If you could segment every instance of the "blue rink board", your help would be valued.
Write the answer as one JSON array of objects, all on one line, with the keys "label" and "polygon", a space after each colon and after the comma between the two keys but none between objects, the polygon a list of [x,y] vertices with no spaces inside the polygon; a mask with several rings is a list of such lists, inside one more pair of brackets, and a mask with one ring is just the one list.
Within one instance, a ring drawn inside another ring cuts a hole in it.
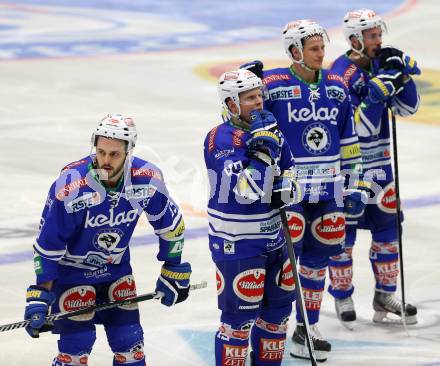
[{"label": "blue rink board", "polygon": [[[177,0],[152,1],[142,0],[121,1],[117,0],[77,0],[73,1],[59,0],[17,0],[13,2],[0,4],[0,60],[53,57],[72,57],[187,49],[230,44],[278,38],[285,23],[300,18],[314,18],[327,28],[339,26],[346,11],[366,6],[384,15],[406,2],[402,0],[336,1],[320,0],[294,1],[290,0],[264,1],[239,0],[235,2],[198,0],[191,1]],[[154,23],[161,25],[160,33],[152,28],[153,33],[142,28]],[[179,32],[173,30],[173,24],[178,24]]]}]

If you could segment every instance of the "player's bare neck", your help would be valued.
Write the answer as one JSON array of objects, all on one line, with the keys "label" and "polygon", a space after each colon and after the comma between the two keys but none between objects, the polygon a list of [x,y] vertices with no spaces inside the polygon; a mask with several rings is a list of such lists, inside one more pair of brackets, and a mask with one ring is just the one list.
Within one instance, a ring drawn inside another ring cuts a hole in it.
[{"label": "player's bare neck", "polygon": [[236,126],[243,129],[249,130],[250,128],[250,123],[240,118],[233,116],[231,119],[232,123]]},{"label": "player's bare neck", "polygon": [[305,68],[298,64],[292,64],[291,68],[292,68],[297,75],[303,80],[308,83],[315,83],[318,81],[319,75],[319,71],[313,70],[309,70]]},{"label": "player's bare neck", "polygon": [[369,69],[370,65],[370,58],[369,58],[363,54],[361,56],[359,53],[351,51],[348,55],[349,59],[354,63],[359,66],[363,69]]},{"label": "player's bare neck", "polygon": [[119,178],[121,177],[119,175],[117,180],[113,179],[104,181],[106,186],[110,188],[115,188],[117,186]]}]

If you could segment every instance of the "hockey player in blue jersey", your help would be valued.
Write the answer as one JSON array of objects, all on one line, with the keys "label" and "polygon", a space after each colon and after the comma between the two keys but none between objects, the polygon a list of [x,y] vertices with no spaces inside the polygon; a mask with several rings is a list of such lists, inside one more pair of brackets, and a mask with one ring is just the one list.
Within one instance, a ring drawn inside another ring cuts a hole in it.
[{"label": "hockey player in blue jersey", "polygon": [[[363,181],[369,181],[376,188],[362,217],[352,217],[348,219],[345,252],[341,255],[332,257],[329,269],[331,281],[329,292],[334,296],[337,315],[345,326],[352,329],[356,316],[352,295],[354,288],[352,282],[352,249],[356,239],[356,227],[370,230],[372,237],[370,259],[376,282],[373,304],[375,312],[373,322],[384,322],[389,320],[388,312],[401,316],[401,303],[395,296],[399,267],[396,219],[396,200],[390,153],[390,128],[389,111],[391,107],[396,115],[405,116],[415,113],[418,109],[419,99],[416,86],[410,75],[421,74],[416,61],[396,48],[382,46],[382,36],[386,29],[385,23],[374,11],[367,9],[359,9],[347,13],[344,19],[344,31],[350,50],[335,60],[331,70],[340,75],[348,86],[353,105],[356,127],[359,137],[365,177]],[[417,308],[406,303],[406,324],[416,323]]]},{"label": "hockey player in blue jersey", "polygon": [[[263,81],[268,90],[264,106],[274,114],[277,119],[279,126],[291,148],[294,158],[297,177],[305,192],[304,199],[300,204],[293,207],[296,211],[288,212],[289,225],[292,241],[302,243],[302,253],[300,257],[300,277],[317,360],[325,361],[331,349],[330,343],[323,338],[317,327],[324,288],[328,257],[342,252],[345,236],[345,213],[358,214],[365,208],[366,194],[359,189],[357,177],[361,171],[361,160],[359,148],[348,91],[341,77],[322,68],[325,51],[325,42],[329,40],[326,31],[316,22],[309,20],[300,20],[286,24],[283,33],[283,39],[285,50],[292,63],[290,67],[272,69],[263,71]],[[303,321],[297,308],[297,326],[292,337],[293,345],[291,356],[299,358],[309,358],[305,340]],[[263,67],[262,62],[256,61],[242,66],[262,72]]]},{"label": "hockey player in blue jersey", "polygon": [[219,78],[218,92],[227,115],[225,122],[215,127],[208,133],[204,143],[204,155],[210,183],[210,195],[208,205],[209,229],[209,245],[216,268],[218,306],[221,311],[221,324],[215,336],[215,352],[216,366],[245,365],[248,353],[249,337],[252,345],[251,366],[281,365],[285,344],[287,324],[295,297],[295,285],[281,227],[280,208],[301,198],[294,178],[292,154],[283,136],[278,130],[276,121],[272,114],[263,110],[262,81],[248,70],[242,69],[225,73]]},{"label": "hockey player in blue jersey", "polygon": [[[184,300],[188,297],[191,268],[189,263],[180,263],[184,240],[184,223],[180,210],[168,194],[161,171],[154,165],[131,155],[137,139],[136,129],[132,119],[121,115],[108,115],[99,124],[92,135],[92,147],[95,153],[66,166],[50,188],[40,223],[40,230],[34,246],[34,260],[36,276],[36,285],[32,285],[27,289],[25,318],[32,320],[27,330],[32,337],[38,337],[40,331],[48,330],[44,318],[51,307],[52,312],[69,311],[92,305],[136,296],[136,287],[130,263],[129,243],[140,214],[145,213],[159,240],[159,251],[156,259],[164,262],[155,289],[164,293],[161,302],[168,307]],[[143,331],[140,323],[138,307],[134,304],[56,321],[52,332],[60,334],[58,344],[59,354],[53,361],[52,366],[86,365],[96,338],[95,324],[103,324],[109,344],[114,354],[113,366],[122,365],[142,366],[146,365],[143,349]]]}]

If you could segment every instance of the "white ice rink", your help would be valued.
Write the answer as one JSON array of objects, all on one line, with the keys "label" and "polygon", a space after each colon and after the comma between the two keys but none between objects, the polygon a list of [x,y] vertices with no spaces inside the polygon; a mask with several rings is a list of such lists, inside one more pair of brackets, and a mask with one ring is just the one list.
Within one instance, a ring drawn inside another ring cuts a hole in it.
[{"label": "white ice rink", "polygon": [[[162,13],[136,12],[119,7],[98,10],[82,6],[69,9],[67,1],[36,1],[0,2],[0,190],[0,324],[21,320],[23,316],[25,289],[34,281],[32,247],[48,188],[62,166],[89,154],[90,134],[97,123],[106,113],[120,113],[133,116],[137,124],[139,136],[135,154],[159,165],[163,170],[172,195],[184,210],[188,235],[185,243],[184,256],[193,266],[192,282],[208,280],[208,288],[193,292],[189,300],[170,309],[153,300],[140,305],[148,366],[214,365],[214,337],[220,313],[217,309],[214,269],[207,244],[206,185],[202,148],[205,135],[216,124],[220,123],[220,108],[213,76],[228,67],[259,58],[269,65],[287,65],[288,61],[277,34],[286,21],[280,20],[272,39],[226,44],[220,40],[213,47],[196,47],[191,39],[180,39],[180,46],[171,49],[144,51],[139,47],[127,52],[114,52],[105,42],[106,38],[143,37],[147,43],[150,36],[174,30],[174,34],[206,31],[207,25],[163,9]],[[386,17],[389,31],[386,41],[403,49],[417,59],[424,73],[418,80],[422,96],[421,110],[414,118],[398,121],[398,137],[401,192],[405,211],[404,240],[405,281],[407,301],[419,307],[419,324],[408,327],[408,335],[401,326],[380,326],[372,323],[373,276],[368,259],[369,234],[361,231],[355,250],[354,280],[356,287],[354,298],[359,320],[354,331],[350,332],[341,326],[335,316],[333,301],[329,294],[325,293],[319,328],[332,344],[333,350],[325,365],[383,365],[440,366],[440,253],[438,236],[440,217],[440,51],[438,39],[440,32],[440,3],[435,0],[412,0],[405,2],[397,1]],[[0,333],[0,366],[48,366],[57,353],[56,336],[46,333],[38,339],[31,339],[23,329]],[[157,245],[146,222],[142,221],[136,230],[131,253],[138,293],[153,291],[160,266],[155,258]],[[103,331],[99,328],[97,341],[89,361],[90,366],[111,365],[112,356]],[[346,49],[341,30],[329,21],[331,40],[326,58],[329,62]],[[318,1],[292,1],[291,21],[303,15],[295,6],[312,7],[308,16],[325,17],[317,7]],[[72,38],[77,39],[82,54],[63,53],[50,45]],[[28,57],[17,57],[17,44],[30,44],[41,53]],[[368,6],[367,2],[338,1],[338,17],[353,6]],[[292,360],[287,352],[282,365],[309,365],[306,361]],[[268,2],[257,2],[264,18],[272,5]],[[86,42],[92,37],[101,37],[100,50]],[[194,1],[201,8],[199,17],[209,2]],[[246,7],[241,7],[238,0],[235,7],[246,16]],[[372,1],[370,7],[381,6],[379,1]],[[255,24],[248,34],[260,31]],[[228,5],[228,11],[234,11],[234,6]],[[186,40],[190,46],[182,48]]]}]

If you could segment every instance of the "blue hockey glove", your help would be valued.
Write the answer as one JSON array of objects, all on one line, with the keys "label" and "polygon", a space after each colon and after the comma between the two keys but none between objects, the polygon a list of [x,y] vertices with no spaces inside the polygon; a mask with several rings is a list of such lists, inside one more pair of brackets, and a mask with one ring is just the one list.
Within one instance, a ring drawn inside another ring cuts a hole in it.
[{"label": "blue hockey glove", "polygon": [[403,88],[403,76],[402,72],[394,69],[390,70],[384,70],[380,73],[368,81],[369,95],[370,100],[374,103],[385,102],[393,96],[400,92]]},{"label": "blue hockey glove", "polygon": [[278,127],[276,118],[274,116],[271,112],[263,110],[254,110],[250,113],[251,121],[251,132],[252,134],[256,132],[264,130],[269,131],[276,131]]},{"label": "blue hockey glove", "polygon": [[402,73],[406,75],[420,75],[421,73],[421,71],[417,64],[417,61],[411,57],[407,55],[404,55],[404,66],[402,70]]},{"label": "blue hockey glove", "polygon": [[246,63],[240,66],[241,69],[246,69],[252,72],[258,77],[261,79],[263,78],[263,70],[264,66],[262,62],[259,60],[254,60],[254,61]]},{"label": "blue hockey glove", "polygon": [[411,57],[405,54],[401,50],[391,47],[384,47],[379,50],[376,57],[373,61],[373,63],[377,69],[394,69],[402,71],[403,74],[408,75],[417,75],[421,74],[421,69],[417,66],[417,62]]},{"label": "blue hockey glove", "polygon": [[277,127],[277,121],[271,112],[260,110],[255,110],[250,113],[251,119],[251,138],[248,142],[248,155],[256,158],[267,165],[273,165],[276,158],[278,158],[281,150],[280,143],[280,138]]},{"label": "blue hockey glove", "polygon": [[361,189],[350,189],[345,191],[344,204],[344,212],[347,217],[358,217],[362,215],[365,209],[366,205],[368,201],[368,195],[366,191]]},{"label": "blue hockey glove", "polygon": [[164,263],[162,267],[161,272],[156,284],[156,292],[161,292],[165,295],[161,299],[161,303],[167,306],[171,306],[175,304],[186,300],[189,294],[189,281],[191,273],[191,265],[187,262],[179,264]]},{"label": "blue hockey glove", "polygon": [[55,300],[55,295],[51,292],[44,288],[36,285],[32,285],[27,289],[26,298],[26,303],[27,303],[24,316],[25,320],[30,319],[31,323],[25,328],[29,335],[34,338],[38,338],[40,332],[50,330],[50,325],[48,326],[45,322],[45,318],[49,312],[49,308]]},{"label": "blue hockey glove", "polygon": [[278,176],[274,178],[272,194],[270,206],[275,209],[280,209],[298,202],[301,200],[301,188],[296,180],[289,176]]}]

